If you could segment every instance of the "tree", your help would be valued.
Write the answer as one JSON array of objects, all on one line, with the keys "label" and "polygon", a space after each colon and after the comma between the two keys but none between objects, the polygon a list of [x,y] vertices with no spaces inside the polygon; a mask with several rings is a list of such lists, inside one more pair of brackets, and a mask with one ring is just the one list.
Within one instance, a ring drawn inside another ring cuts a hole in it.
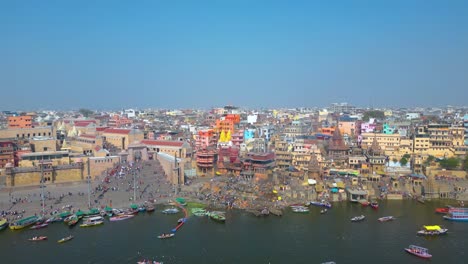
[{"label": "tree", "polygon": [[402,166],[406,166],[408,162],[408,160],[404,157],[402,157],[399,162],[400,162],[401,167]]},{"label": "tree", "polygon": [[464,160],[463,163],[463,168],[466,170],[468,170],[468,155],[466,155]]},{"label": "tree", "polygon": [[364,113],[363,118],[364,121],[368,122],[370,118],[375,118],[381,120],[385,119],[385,115],[383,111],[376,110],[372,110]]},{"label": "tree", "polygon": [[408,160],[411,158],[410,154],[404,154],[403,157],[404,158]]},{"label": "tree", "polygon": [[88,117],[92,114],[95,113],[91,110],[82,108],[81,110],[80,108],[78,112],[84,116],[84,117]]},{"label": "tree", "polygon": [[460,160],[456,158],[452,157],[452,158],[445,159],[440,161],[440,163],[439,163],[442,168],[450,170],[454,169],[458,167],[460,163]]},{"label": "tree", "polygon": [[425,166],[429,166],[435,159],[435,157],[431,155],[429,155],[425,161],[425,163],[424,161]]}]

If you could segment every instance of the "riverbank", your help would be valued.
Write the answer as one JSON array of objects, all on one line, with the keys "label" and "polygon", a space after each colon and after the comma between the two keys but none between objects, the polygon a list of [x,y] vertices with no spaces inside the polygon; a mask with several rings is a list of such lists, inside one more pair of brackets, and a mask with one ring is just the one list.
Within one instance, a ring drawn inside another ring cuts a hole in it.
[{"label": "riverbank", "polygon": [[[304,185],[298,178],[285,177],[281,183],[272,181],[258,181],[249,178],[220,176],[213,178],[201,178],[193,179],[179,188],[167,182],[165,174],[158,161],[149,161],[144,163],[126,164],[121,164],[112,172],[97,178],[89,185],[91,192],[88,199],[88,184],[82,182],[65,184],[49,185],[44,189],[45,204],[42,208],[42,190],[36,186],[0,190],[0,212],[10,220],[30,215],[41,215],[44,209],[45,216],[49,216],[69,208],[71,212],[79,210],[85,211],[90,208],[103,208],[107,206],[115,208],[127,208],[132,204],[141,204],[148,200],[158,204],[164,204],[178,197],[182,197],[189,201],[203,204],[210,209],[236,209],[245,210],[256,215],[264,215],[259,212],[265,209],[276,215],[281,215],[284,208],[291,204],[308,202],[315,200],[328,200],[336,203],[343,202],[348,202],[345,193],[332,194],[327,186],[331,185],[334,179],[326,179],[318,182],[325,187],[325,191],[319,194],[313,186]],[[348,186],[364,189],[375,198],[381,197],[380,190],[385,189],[388,193],[405,193],[399,189],[392,189],[390,179],[382,179],[381,181],[353,186],[349,178],[339,179]],[[407,182],[400,182],[400,188],[405,187],[411,191],[411,187],[406,187]],[[407,199],[418,197],[409,195],[403,196]]]}]

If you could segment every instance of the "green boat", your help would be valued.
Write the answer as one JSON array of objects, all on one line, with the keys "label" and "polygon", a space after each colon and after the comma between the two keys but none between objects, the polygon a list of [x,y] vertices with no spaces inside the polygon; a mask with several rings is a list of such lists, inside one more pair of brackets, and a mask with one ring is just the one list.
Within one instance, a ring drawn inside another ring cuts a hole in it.
[{"label": "green boat", "polygon": [[69,221],[67,222],[68,226],[71,226],[69,227],[73,226],[77,224],[79,220],[78,216],[74,215],[73,215],[69,217]]},{"label": "green boat", "polygon": [[86,214],[82,211],[79,211],[74,214],[79,218],[83,218],[85,215]]},{"label": "green boat", "polygon": [[182,206],[186,206],[187,204],[184,198],[178,197],[180,198],[177,198],[175,199],[177,203],[178,203]]},{"label": "green boat", "polygon": [[11,223],[9,227],[13,230],[23,229],[24,228],[30,226],[34,224],[38,221],[39,217],[35,216],[29,216],[31,217],[24,218],[15,222]]},{"label": "green boat", "polygon": [[201,208],[192,208],[191,211],[193,215],[198,216],[203,216],[207,215],[207,211],[205,209]]},{"label": "green boat", "polygon": [[100,214],[100,213],[99,209],[95,208],[91,208],[93,209],[88,210],[90,211],[84,212],[85,216],[91,216]]},{"label": "green boat", "polygon": [[223,222],[225,222],[226,218],[225,219],[224,213],[220,212],[213,212],[209,213],[210,218],[216,221]]},{"label": "green boat", "polygon": [[8,223],[7,219],[1,219],[0,222],[0,230],[3,230],[7,228],[9,223]]}]

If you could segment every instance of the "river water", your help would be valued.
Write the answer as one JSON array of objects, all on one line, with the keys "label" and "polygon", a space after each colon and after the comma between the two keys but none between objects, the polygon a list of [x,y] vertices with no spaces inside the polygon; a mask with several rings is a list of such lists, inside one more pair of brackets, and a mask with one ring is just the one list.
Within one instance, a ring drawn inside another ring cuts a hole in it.
[{"label": "river water", "polygon": [[[178,263],[319,263],[330,261],[341,263],[421,263],[423,260],[404,252],[404,247],[413,244],[428,248],[433,257],[431,263],[467,263],[466,256],[468,223],[444,221],[442,216],[434,213],[434,208],[446,205],[447,201],[426,203],[425,205],[412,201],[385,201],[380,203],[380,209],[364,208],[357,204],[344,203],[336,204],[327,214],[321,215],[319,207],[312,207],[309,214],[295,214],[288,211],[281,217],[272,216],[261,218],[239,211],[228,211],[226,223],[217,223],[205,217],[190,217],[174,238],[162,240],[157,238],[158,234],[170,231],[176,224],[182,213],[175,215],[165,215],[158,211],[151,214],[141,214],[131,219],[118,222],[107,222],[102,226],[87,228],[74,227],[70,229],[62,223],[54,223],[45,229],[16,231],[6,230],[0,232],[1,263],[135,263],[139,260],[146,259],[162,261],[166,264]],[[416,232],[422,225],[439,224],[449,229],[449,235],[432,238],[417,237]],[[31,242],[26,240],[34,235],[45,235],[49,237],[49,241]],[[350,222],[350,218],[361,214],[367,215],[365,221],[357,223]],[[377,218],[389,215],[397,217],[396,221],[380,223]],[[57,240],[70,234],[75,236],[74,240],[58,245]]]}]

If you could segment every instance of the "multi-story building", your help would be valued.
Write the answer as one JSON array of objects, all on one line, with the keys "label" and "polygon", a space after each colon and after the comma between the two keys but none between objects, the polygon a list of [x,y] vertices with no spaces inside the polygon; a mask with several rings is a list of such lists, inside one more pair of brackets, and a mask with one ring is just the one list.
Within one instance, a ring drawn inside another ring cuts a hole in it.
[{"label": "multi-story building", "polygon": [[198,131],[198,132],[195,139],[196,143],[195,144],[195,148],[196,150],[205,149],[211,146],[215,146],[217,143],[217,135],[214,131],[213,129],[209,129],[205,130],[202,130]]},{"label": "multi-story building", "polygon": [[352,113],[356,111],[356,107],[349,104],[345,102],[346,103],[332,103],[328,108],[329,111],[335,113]]},{"label": "multi-story building", "polygon": [[227,114],[227,115],[220,118],[221,119],[216,120],[216,130],[219,134],[220,133],[224,130],[226,134],[229,130],[232,133],[236,132],[235,131],[236,125],[240,123],[240,115],[236,114]]},{"label": "multi-story building", "polygon": [[266,171],[275,167],[275,154],[271,152],[260,153],[256,152],[248,152],[243,162],[244,170],[249,171],[251,171],[255,173],[266,173]]},{"label": "multi-story building", "polygon": [[242,143],[244,143],[244,130],[243,132],[242,130],[232,134],[231,136],[231,140],[232,144],[238,148],[239,148]]},{"label": "multi-story building", "polygon": [[29,141],[30,147],[32,152],[39,152],[52,151],[56,151],[57,149],[57,142],[55,138],[54,137],[42,136],[38,136],[31,138]]},{"label": "multi-story building", "polygon": [[400,154],[400,146],[401,136],[398,134],[373,133],[372,133],[362,133],[358,139],[360,143],[362,149],[369,149],[373,143],[375,139],[380,150],[386,156],[399,158]]},{"label": "multi-story building", "polygon": [[299,121],[293,121],[290,126],[285,127],[283,134],[288,138],[293,139],[294,139],[297,137],[307,135],[307,129],[303,123]]},{"label": "multi-story building", "polygon": [[32,117],[30,116],[11,116],[9,117],[8,118],[8,127],[11,128],[32,128]]},{"label": "multi-story building", "polygon": [[114,128],[119,128],[126,127],[132,124],[133,122],[133,120],[128,118],[124,116],[122,117],[119,115],[113,115],[109,120],[107,124],[108,124],[109,127]]},{"label": "multi-story building", "polygon": [[288,169],[291,165],[292,167],[292,145],[285,141],[280,140],[276,140],[275,143],[275,150],[276,166],[281,169]]},{"label": "multi-story building", "polygon": [[102,134],[103,138],[104,136],[104,141],[110,144],[119,149],[126,150],[128,147],[128,145],[133,143],[137,141],[142,141],[144,138],[144,134],[142,131],[134,129],[117,129],[107,128]]},{"label": "multi-story building", "polygon": [[0,139],[29,139],[33,137],[40,136],[47,136],[49,137],[57,135],[53,128],[54,127],[50,126],[49,127],[45,127],[23,128],[11,128],[0,130]]},{"label": "multi-story building", "polygon": [[356,120],[348,117],[349,118],[340,118],[338,125],[339,128],[341,133],[350,137],[353,138],[357,135],[359,131],[357,131],[357,124]]},{"label": "multi-story building", "polygon": [[145,145],[149,153],[157,154],[158,153],[165,153],[172,156],[177,156],[177,158],[186,158],[191,157],[192,151],[191,145],[186,142],[182,141],[157,140],[141,140],[141,144]]},{"label": "multi-story building", "polygon": [[456,155],[463,155],[465,154],[462,147],[464,146],[464,138],[465,128],[452,126],[448,124],[430,124],[423,126],[418,126],[413,139],[414,153],[418,153],[435,156],[436,157],[450,157]]},{"label": "multi-story building", "polygon": [[10,163],[13,164],[14,162],[14,145],[13,141],[0,141],[0,168],[4,168],[6,164]]}]

